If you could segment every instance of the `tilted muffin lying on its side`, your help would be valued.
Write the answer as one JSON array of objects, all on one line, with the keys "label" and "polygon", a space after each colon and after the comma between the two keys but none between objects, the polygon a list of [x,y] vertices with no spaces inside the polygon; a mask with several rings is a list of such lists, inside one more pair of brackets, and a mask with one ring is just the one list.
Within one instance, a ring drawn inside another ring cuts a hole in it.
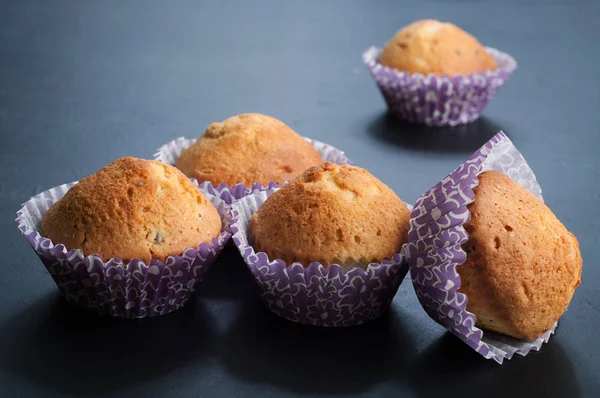
[{"label": "tilted muffin lying on its side", "polygon": [[68,250],[81,249],[85,255],[98,254],[106,261],[114,256],[126,261],[137,258],[149,262],[152,258],[164,261],[168,255],[181,255],[186,248],[196,248],[201,242],[208,242],[220,234],[222,226],[221,219],[215,207],[186,176],[174,167],[156,161],[125,157],[110,164],[76,184],[44,214],[41,225],[42,235],[52,240],[53,244],[63,244]]},{"label": "tilted muffin lying on its side", "polygon": [[495,61],[477,39],[452,23],[444,23],[434,20],[422,20],[413,23],[398,31],[393,38],[389,41],[380,54],[380,63],[403,72],[452,76],[483,72],[497,69]]},{"label": "tilted muffin lying on its side", "polygon": [[318,152],[303,138],[282,122],[269,116],[253,113],[230,117],[222,122],[209,125],[206,131],[193,145],[186,149],[176,161],[176,167],[190,178],[195,178],[200,182],[209,181],[215,184],[226,183],[232,186],[239,183],[249,186],[257,182],[265,185],[272,181],[281,184],[298,176],[308,168],[323,163]]},{"label": "tilted muffin lying on its side", "polygon": [[465,226],[470,238],[463,248],[467,253],[467,261],[456,268],[462,280],[460,291],[468,296],[467,310],[477,315],[477,326],[525,340],[533,340],[549,329],[567,309],[576,288],[581,281],[582,261],[577,240],[561,223],[543,202],[504,174],[496,171],[488,171],[479,175],[479,185],[474,189],[475,199],[469,208],[472,218]]},{"label": "tilted muffin lying on its side", "polygon": [[251,234],[255,247],[260,251],[266,252],[270,259],[283,259],[288,265],[297,261],[306,266],[313,262],[320,262],[325,266],[336,263],[346,269],[354,267],[366,268],[369,263],[378,263],[400,252],[402,245],[406,242],[410,212],[406,206],[392,190],[365,170],[354,166],[327,163],[310,169],[269,197],[253,216],[251,222]]}]

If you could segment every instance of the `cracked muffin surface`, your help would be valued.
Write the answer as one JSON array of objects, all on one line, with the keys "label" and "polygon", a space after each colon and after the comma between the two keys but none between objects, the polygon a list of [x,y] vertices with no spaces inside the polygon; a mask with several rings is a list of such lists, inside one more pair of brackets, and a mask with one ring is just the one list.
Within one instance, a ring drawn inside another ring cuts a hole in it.
[{"label": "cracked muffin surface", "polygon": [[68,250],[81,249],[85,255],[100,254],[105,262],[116,256],[126,262],[134,258],[142,259],[147,263],[152,259],[163,261],[170,255],[181,255],[186,248],[196,248],[201,242],[208,242],[219,235],[222,227],[221,219],[215,207],[186,176],[174,167],[156,161],[127,157],[117,160],[78,182],[43,215],[40,232],[55,244],[63,244]]},{"label": "cracked muffin surface", "polygon": [[378,263],[400,252],[402,245],[406,242],[410,212],[406,206],[392,190],[364,169],[354,166],[326,163],[311,168],[296,179],[283,187],[269,197],[253,216],[251,222],[251,235],[256,248],[267,253],[270,259],[283,259],[288,265],[296,261],[306,266],[313,262],[320,262],[325,266],[335,263],[346,269],[357,267],[366,268],[370,262]]},{"label": "cracked muffin surface", "polygon": [[478,176],[479,185],[474,188],[474,202],[468,206],[472,219],[464,226],[470,238],[463,248],[468,254],[464,264],[456,266],[462,282],[459,291],[468,296],[467,310],[478,316],[476,326],[526,340],[532,340],[540,336],[552,326],[566,310],[581,279],[582,260],[577,239],[563,225],[543,202],[503,173],[496,171],[486,171]]},{"label": "cracked muffin surface", "polygon": [[239,183],[249,186],[257,182],[265,185],[272,181],[281,184],[296,177],[310,167],[323,163],[322,158],[312,145],[282,122],[272,117],[255,113],[248,113],[234,116],[217,123],[210,124],[203,135],[180,155],[175,164],[184,174],[191,178],[195,178],[200,182],[209,181],[216,185],[223,183],[233,186]]}]

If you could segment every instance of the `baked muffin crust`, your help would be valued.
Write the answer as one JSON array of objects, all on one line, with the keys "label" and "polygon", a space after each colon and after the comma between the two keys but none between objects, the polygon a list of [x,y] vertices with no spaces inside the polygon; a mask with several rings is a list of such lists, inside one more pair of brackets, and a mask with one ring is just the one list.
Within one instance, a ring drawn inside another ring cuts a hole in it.
[{"label": "baked muffin crust", "polygon": [[81,248],[85,255],[100,254],[105,261],[116,256],[125,261],[138,257],[148,263],[153,258],[163,261],[171,254],[181,255],[186,248],[195,248],[202,242],[208,242],[219,235],[222,227],[221,218],[213,205],[187,177],[174,167],[156,161],[125,157],[110,164],[76,184],[46,212],[42,219],[41,229],[42,235],[52,240],[54,244],[63,244],[68,250]]},{"label": "baked muffin crust", "polygon": [[313,167],[269,197],[253,216],[251,222],[251,234],[256,248],[267,253],[270,259],[282,259],[288,264],[297,261],[306,266],[313,262],[320,262],[325,266],[336,263],[346,269],[354,267],[366,268],[369,263],[391,258],[393,254],[400,252],[402,245],[406,242],[410,212],[406,206],[392,190],[365,170],[358,167],[347,165],[339,166],[329,162],[319,166]]},{"label": "baked muffin crust", "polygon": [[308,168],[323,163],[318,152],[303,138],[282,122],[272,117],[254,113],[233,116],[219,123],[211,123],[205,132],[193,145],[186,149],[176,161],[176,167],[190,178],[195,178],[200,182],[209,181],[215,184],[226,183],[232,186],[239,183],[249,186],[257,182],[265,185],[272,181],[281,184],[298,176]]},{"label": "baked muffin crust", "polygon": [[454,24],[441,22],[436,20],[419,20],[399,30],[385,46],[380,56],[380,63],[403,72],[414,73],[455,76],[488,71],[498,69],[495,61],[477,39]]},{"label": "baked muffin crust", "polygon": [[468,296],[467,310],[477,315],[477,326],[521,339],[532,340],[540,336],[551,327],[566,310],[581,279],[582,263],[578,242],[574,235],[567,230],[544,203],[504,174],[496,171],[488,171],[479,175],[479,185],[474,189],[475,199],[469,206],[472,218],[465,226],[470,239],[463,247],[468,254],[466,262],[456,268],[462,280],[460,291]]}]

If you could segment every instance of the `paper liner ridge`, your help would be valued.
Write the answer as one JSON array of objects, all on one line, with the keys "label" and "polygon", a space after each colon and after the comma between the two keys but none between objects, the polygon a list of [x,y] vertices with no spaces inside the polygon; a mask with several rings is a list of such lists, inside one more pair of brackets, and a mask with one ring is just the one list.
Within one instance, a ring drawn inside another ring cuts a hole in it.
[{"label": "paper liner ridge", "polygon": [[77,249],[68,251],[63,244],[54,245],[50,239],[41,236],[39,231],[42,215],[76,183],[62,185],[40,193],[24,203],[22,208],[18,211],[16,221],[19,229],[50,273],[64,297],[72,304],[101,314],[115,317],[138,318],[160,315],[176,310],[185,305],[208,269],[227,242],[231,235],[228,228],[231,221],[227,204],[218,198],[207,195],[220,214],[223,224],[223,231],[209,243],[201,243],[198,247],[186,249],[182,255],[170,255],[164,263],[154,258],[148,265],[138,258],[126,263],[116,257],[105,263],[99,255],[84,256],[81,250]]},{"label": "paper liner ridge", "polygon": [[403,255],[395,254],[391,260],[386,260],[379,264],[370,264],[367,269],[354,268],[344,271],[337,263],[326,267],[319,263],[311,263],[307,268],[298,262],[287,266],[282,259],[270,260],[265,252],[255,252],[249,234],[249,224],[252,215],[277,188],[273,188],[266,191],[256,192],[243,198],[232,206],[232,239],[239,250],[261,291],[261,297],[269,309],[278,315],[292,321],[305,324],[334,327],[358,325],[377,318],[387,311],[396,292],[408,269],[408,265]]},{"label": "paper liner ridge", "polygon": [[522,156],[503,132],[499,132],[460,166],[421,197],[414,206],[411,216],[408,242],[406,248],[409,259],[411,276],[417,297],[429,315],[482,355],[501,363],[504,358],[510,359],[514,353],[525,355],[531,350],[538,350],[543,343],[547,341],[555,329],[555,325],[541,337],[531,342],[525,342],[495,333],[482,330],[475,326],[476,316],[466,310],[467,297],[457,291],[460,287],[460,277],[455,268],[466,261],[466,255],[461,246],[469,239],[463,225],[471,219],[467,206],[475,200],[473,190],[478,184],[477,175],[488,170],[496,170],[504,173],[542,200],[541,190],[532,171]]},{"label": "paper liner ridge", "polygon": [[[220,198],[228,204],[230,204],[239,199],[254,192],[265,190],[278,186],[275,182],[271,181],[265,186],[259,183],[255,183],[248,187],[243,184],[236,184],[233,188],[225,183],[220,184],[215,187],[212,183],[207,181],[199,184],[202,190]],[[165,144],[158,149],[154,155],[154,159],[174,166],[176,161],[184,150],[191,146],[197,140],[180,137]],[[332,146],[310,138],[305,138],[318,152],[325,162],[331,162],[337,164],[352,164],[351,160],[346,156],[344,152]]]},{"label": "paper liner ridge", "polygon": [[471,122],[477,119],[489,101],[506,81],[516,68],[516,61],[509,55],[492,48],[486,47],[486,51],[493,57],[499,67],[495,70],[459,76],[438,76],[431,74],[425,76],[419,73],[412,74],[384,66],[378,62],[381,50],[375,47],[371,47],[363,53],[363,60],[377,84],[391,112],[400,118],[413,123],[423,124],[433,126],[454,126]]}]

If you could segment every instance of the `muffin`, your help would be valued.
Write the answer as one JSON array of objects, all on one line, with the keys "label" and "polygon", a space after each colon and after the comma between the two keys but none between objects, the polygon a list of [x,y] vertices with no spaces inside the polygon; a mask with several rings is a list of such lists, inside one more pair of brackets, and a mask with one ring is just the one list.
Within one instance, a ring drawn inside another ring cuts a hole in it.
[{"label": "muffin", "polygon": [[496,171],[486,171],[479,175],[479,185],[474,188],[474,202],[468,206],[472,219],[464,226],[470,238],[463,248],[468,254],[464,264],[456,267],[461,279],[460,291],[468,296],[467,310],[476,315],[478,327],[529,341],[537,338],[551,328],[568,307],[574,292],[580,281],[582,269],[582,261],[577,240],[561,223],[543,202],[503,173]]},{"label": "muffin", "polygon": [[464,75],[492,70],[496,70],[497,66],[495,61],[478,40],[454,24],[440,22],[436,20],[422,20],[413,23],[399,30],[383,49],[380,56],[380,64],[396,69],[402,72],[453,76],[458,75]]},{"label": "muffin", "polygon": [[269,197],[252,217],[250,231],[254,245],[258,250],[267,253],[270,259],[282,259],[287,265],[297,261],[305,266],[318,261],[325,266],[337,263],[345,269],[357,267],[366,269],[369,263],[378,263],[401,251],[402,245],[406,242],[410,212],[406,206],[392,190],[365,170],[355,166],[327,163],[313,167]]},{"label": "muffin", "polygon": [[415,22],[398,31],[382,50],[373,45],[363,53],[363,61],[369,70],[383,96],[390,113],[400,119],[413,123],[431,126],[455,126],[472,122],[478,118],[488,103],[516,69],[516,61],[508,54],[489,47],[483,47],[476,39],[453,24],[430,20],[424,20]]},{"label": "muffin", "polygon": [[256,182],[266,185],[272,181],[281,184],[296,177],[310,167],[324,163],[322,158],[312,145],[282,122],[272,117],[254,113],[233,116],[219,123],[211,123],[205,132],[195,143],[185,150],[177,160],[175,165],[188,177],[196,179],[200,182],[209,181],[215,185],[225,183],[231,186],[242,184],[249,186]]},{"label": "muffin", "polygon": [[76,184],[44,214],[41,223],[41,233],[55,244],[63,244],[68,250],[81,249],[85,255],[99,254],[104,260],[117,257],[126,262],[134,258],[149,262],[152,258],[164,262],[169,255],[181,255],[186,248],[194,248],[203,242],[209,242],[220,234],[222,227],[221,218],[214,206],[185,175],[174,167],[156,161],[125,157],[110,164]]}]

